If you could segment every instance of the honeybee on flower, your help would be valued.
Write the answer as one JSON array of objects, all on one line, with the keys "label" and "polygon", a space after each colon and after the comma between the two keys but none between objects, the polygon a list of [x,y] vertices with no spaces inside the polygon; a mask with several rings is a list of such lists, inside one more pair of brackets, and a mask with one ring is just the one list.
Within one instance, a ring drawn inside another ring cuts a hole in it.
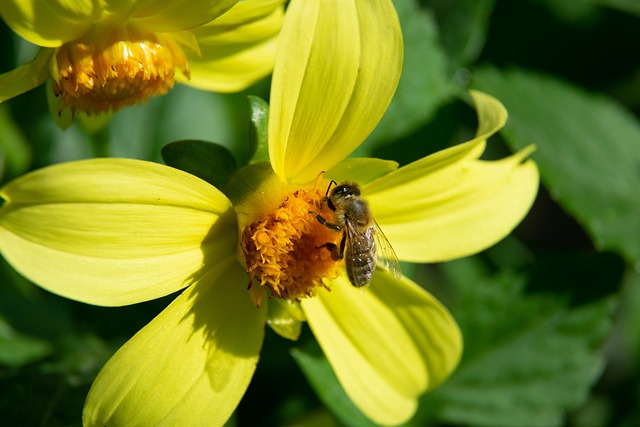
[{"label": "honeybee on flower", "polygon": [[[391,0],[291,0],[280,37],[271,89],[268,134],[268,160],[252,163],[236,171],[221,190],[194,175],[160,164],[127,159],[102,158],[53,165],[16,179],[0,189],[0,250],[8,263],[39,286],[66,297],[91,304],[117,306],[138,303],[184,290],[168,307],[126,343],[101,370],[91,388],[84,407],[83,421],[86,426],[151,425],[224,425],[243,396],[256,369],[267,325],[284,338],[297,340],[303,323],[309,326],[348,397],[368,418],[381,425],[403,424],[416,412],[420,395],[441,385],[455,369],[462,354],[462,338],[457,324],[444,305],[411,279],[377,271],[363,289],[355,289],[338,257],[349,214],[355,213],[371,236],[369,213],[379,224],[402,262],[435,262],[461,257],[487,248],[509,234],[528,212],[538,190],[538,172],[526,149],[497,161],[480,160],[488,138],[504,126],[508,114],[498,100],[479,92],[470,93],[480,120],[475,138],[400,167],[393,161],[348,158],[379,122],[394,94],[402,68],[403,45],[399,22]],[[371,270],[372,250],[366,249],[365,271]],[[327,193],[331,179],[341,183]],[[327,174],[317,183],[321,170]]]},{"label": "honeybee on flower", "polygon": [[[358,288],[368,285],[371,280],[377,262],[396,277],[402,277],[400,263],[396,254],[388,240],[373,217],[366,201],[362,199],[358,184],[354,182],[344,182],[340,184],[332,180],[327,189],[327,193],[323,201],[335,215],[335,223],[330,222],[319,213],[315,213],[317,220],[328,228],[343,233],[339,244],[329,242],[320,246],[329,250],[336,261],[345,259],[346,272],[350,282]],[[332,185],[336,186],[331,190]]]}]

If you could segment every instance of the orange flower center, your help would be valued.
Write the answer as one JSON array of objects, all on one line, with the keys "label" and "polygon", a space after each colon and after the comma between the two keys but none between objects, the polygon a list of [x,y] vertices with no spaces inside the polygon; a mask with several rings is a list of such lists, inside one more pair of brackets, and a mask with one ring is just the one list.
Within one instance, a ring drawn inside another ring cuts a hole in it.
[{"label": "orange flower center", "polygon": [[173,39],[166,35],[142,32],[132,28],[123,29],[104,29],[99,32],[92,33],[80,39],[66,43],[58,49],[57,56],[58,75],[55,79],[54,86],[55,95],[62,98],[63,105],[71,108],[74,112],[79,110],[92,114],[115,110],[147,100],[149,96],[162,95],[166,93],[173,87],[175,68],[179,67],[188,77],[189,71],[187,61],[183,51]]},{"label": "orange flower center", "polygon": [[259,305],[264,291],[268,291],[268,296],[296,300],[313,295],[317,286],[327,287],[327,280],[337,276],[339,265],[331,256],[331,252],[322,246],[327,243],[339,244],[341,233],[329,229],[318,222],[315,213],[320,213],[327,218],[332,218],[332,212],[320,200],[325,195],[314,189],[309,191],[298,190],[286,196],[279,207],[246,227],[242,235],[242,247],[250,279],[250,288],[255,304]]}]

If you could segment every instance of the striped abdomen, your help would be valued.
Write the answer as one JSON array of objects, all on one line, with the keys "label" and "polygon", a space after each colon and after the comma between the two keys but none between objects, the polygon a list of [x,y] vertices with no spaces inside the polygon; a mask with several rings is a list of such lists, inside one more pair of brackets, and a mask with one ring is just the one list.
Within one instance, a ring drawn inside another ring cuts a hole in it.
[{"label": "striped abdomen", "polygon": [[368,285],[371,280],[376,264],[375,227],[368,227],[364,233],[360,233],[354,228],[352,224],[346,224],[347,238],[345,253],[345,263],[348,277],[351,283],[356,287],[362,287]]}]

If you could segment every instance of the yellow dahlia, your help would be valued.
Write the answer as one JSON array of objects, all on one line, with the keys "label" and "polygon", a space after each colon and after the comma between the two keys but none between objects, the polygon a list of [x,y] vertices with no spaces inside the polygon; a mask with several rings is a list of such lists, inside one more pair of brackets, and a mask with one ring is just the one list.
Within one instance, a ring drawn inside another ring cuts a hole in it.
[{"label": "yellow dahlia", "polygon": [[224,425],[248,386],[258,361],[266,324],[286,338],[296,339],[303,321],[309,325],[348,396],[367,417],[384,426],[405,423],[415,412],[419,396],[442,383],[456,368],[463,345],[457,325],[445,307],[412,280],[376,270],[369,286],[357,289],[348,281],[343,262],[334,260],[321,244],[340,241],[340,233],[319,223],[317,213],[331,217],[324,197],[330,180],[358,182],[362,196],[401,260],[416,262],[440,261],[469,255],[490,246],[511,232],[529,210],[538,189],[538,172],[525,151],[497,161],[480,161],[487,139],[504,125],[508,114],[497,100],[479,92],[472,93],[480,119],[476,138],[399,168],[393,161],[346,158],[379,122],[395,90],[401,71],[402,45],[400,28],[391,0],[292,0],[284,22],[274,71],[269,122],[269,162],[252,164],[236,172],[222,191],[190,174],[155,163],[123,159],[95,159],[51,166],[31,173],[6,185],[0,192],[0,251],[16,270],[48,290],[79,301],[108,306],[132,304],[185,290],[160,314],[126,343],[101,370],[87,398],[83,418],[86,426],[149,425]]},{"label": "yellow dahlia", "polygon": [[24,39],[43,48],[34,60],[0,76],[0,102],[18,95],[50,80],[52,93],[59,99],[58,115],[64,108],[91,114],[113,111],[147,100],[150,96],[163,95],[173,87],[175,81],[205,90],[229,92],[243,89],[271,72],[275,55],[275,41],[281,26],[284,0],[105,0],[99,1],[77,0],[3,0],[0,4],[0,14],[9,27]]}]

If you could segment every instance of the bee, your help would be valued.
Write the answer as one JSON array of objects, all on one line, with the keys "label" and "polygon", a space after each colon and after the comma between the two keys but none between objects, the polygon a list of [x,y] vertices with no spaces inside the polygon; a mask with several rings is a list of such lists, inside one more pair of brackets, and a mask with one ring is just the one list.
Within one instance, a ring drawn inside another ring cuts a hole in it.
[{"label": "bee", "polygon": [[321,203],[326,203],[327,207],[333,211],[335,216],[335,223],[329,222],[320,214],[316,212],[316,219],[323,225],[330,229],[343,233],[339,247],[334,243],[327,243],[321,246],[330,251],[333,259],[337,261],[344,258],[348,278],[353,285],[358,288],[368,285],[371,280],[376,263],[393,273],[396,278],[401,276],[400,264],[395,252],[373,217],[366,201],[362,199],[359,187],[355,182],[344,182],[340,184],[332,180]]}]

